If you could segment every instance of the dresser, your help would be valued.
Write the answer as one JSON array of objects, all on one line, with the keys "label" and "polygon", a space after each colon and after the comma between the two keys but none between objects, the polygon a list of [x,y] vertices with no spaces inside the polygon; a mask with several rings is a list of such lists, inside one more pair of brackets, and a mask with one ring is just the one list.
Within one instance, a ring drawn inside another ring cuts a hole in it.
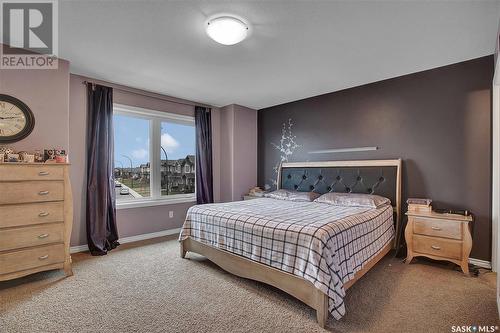
[{"label": "dresser", "polygon": [[56,269],[63,269],[67,276],[72,275],[69,245],[72,226],[73,207],[68,164],[40,164],[2,163],[0,167],[0,281],[13,279],[40,271]]},{"label": "dresser", "polygon": [[471,250],[472,244],[471,230],[472,216],[466,216],[455,214],[444,214],[433,212],[409,212],[405,213],[408,217],[408,223],[405,230],[405,237],[407,245],[407,256],[406,263],[409,265],[413,257],[422,256],[437,260],[444,260],[452,262],[460,266],[465,275],[469,273],[468,264],[469,255]]}]

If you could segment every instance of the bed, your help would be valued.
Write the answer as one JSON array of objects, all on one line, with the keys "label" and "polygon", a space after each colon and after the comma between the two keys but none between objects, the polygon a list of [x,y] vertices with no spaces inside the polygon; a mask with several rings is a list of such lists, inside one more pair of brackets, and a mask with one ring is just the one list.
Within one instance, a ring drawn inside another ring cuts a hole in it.
[{"label": "bed", "polygon": [[399,228],[401,197],[401,160],[390,160],[338,161],[322,162],[284,163],[279,168],[277,188],[306,192],[312,191],[321,194],[331,192],[341,192],[377,194],[390,199],[390,204],[376,208],[335,206],[316,202],[297,202],[263,198],[246,201],[192,206],[189,210],[180,235],[182,258],[189,251],[203,255],[227,271],[236,275],[270,284],[292,295],[316,310],[319,325],[324,327],[329,314],[339,320],[345,313],[344,298],[346,290],[390,251]]}]

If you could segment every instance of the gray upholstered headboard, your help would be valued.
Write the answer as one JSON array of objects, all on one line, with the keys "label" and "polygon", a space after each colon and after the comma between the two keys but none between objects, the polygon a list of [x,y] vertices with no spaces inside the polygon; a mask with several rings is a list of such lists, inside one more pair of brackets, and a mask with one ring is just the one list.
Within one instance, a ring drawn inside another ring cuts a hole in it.
[{"label": "gray upholstered headboard", "polygon": [[369,160],[347,161],[303,162],[296,162],[284,163],[280,166],[277,183],[279,189],[287,189],[301,191],[310,191],[322,194],[329,192],[360,193],[375,194],[389,198],[396,214],[396,232],[399,232],[399,228],[401,217],[401,159],[393,160]]}]

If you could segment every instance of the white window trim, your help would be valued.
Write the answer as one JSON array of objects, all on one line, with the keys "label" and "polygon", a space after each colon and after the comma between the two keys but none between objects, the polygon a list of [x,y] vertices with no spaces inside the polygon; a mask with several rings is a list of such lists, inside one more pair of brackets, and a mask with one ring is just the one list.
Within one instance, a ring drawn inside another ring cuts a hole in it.
[{"label": "white window trim", "polygon": [[190,116],[170,113],[154,110],[114,103],[113,106],[113,110],[115,114],[131,115],[148,119],[155,118],[162,120],[165,120],[179,124],[192,125],[194,126],[195,122],[194,117]]},{"label": "white window trim", "polygon": [[196,202],[196,193],[188,194],[178,194],[166,196],[161,196],[161,183],[156,181],[161,176],[161,123],[165,121],[180,124],[194,126],[195,122],[194,117],[190,116],[169,113],[161,111],[147,109],[119,104],[113,104],[113,110],[114,114],[136,117],[149,120],[150,128],[149,132],[150,180],[150,189],[151,197],[142,199],[116,201],[116,209],[124,209],[184,203],[192,203]]},{"label": "white window trim", "polygon": [[172,198],[164,199],[154,199],[134,200],[125,201],[117,202],[116,207],[117,210],[135,208],[157,206],[170,205],[174,204],[191,203],[196,203],[196,196],[190,194],[190,195],[179,194],[177,195],[172,195]]}]

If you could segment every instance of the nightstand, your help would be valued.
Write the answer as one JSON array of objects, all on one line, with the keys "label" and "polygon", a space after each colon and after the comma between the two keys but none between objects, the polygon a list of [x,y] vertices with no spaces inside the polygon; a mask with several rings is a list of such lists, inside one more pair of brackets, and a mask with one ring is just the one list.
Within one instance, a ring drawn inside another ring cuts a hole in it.
[{"label": "nightstand", "polygon": [[255,199],[262,198],[262,197],[250,195],[246,194],[248,195],[244,195],[243,198],[243,200],[250,200]]},{"label": "nightstand", "polygon": [[454,214],[444,214],[433,212],[409,212],[405,213],[408,217],[408,223],[405,230],[405,236],[408,254],[405,263],[409,264],[414,257],[423,256],[437,260],[444,260],[452,262],[460,266],[465,275],[469,273],[468,264],[469,255],[472,247],[471,224],[473,220],[472,216],[466,216]]}]

